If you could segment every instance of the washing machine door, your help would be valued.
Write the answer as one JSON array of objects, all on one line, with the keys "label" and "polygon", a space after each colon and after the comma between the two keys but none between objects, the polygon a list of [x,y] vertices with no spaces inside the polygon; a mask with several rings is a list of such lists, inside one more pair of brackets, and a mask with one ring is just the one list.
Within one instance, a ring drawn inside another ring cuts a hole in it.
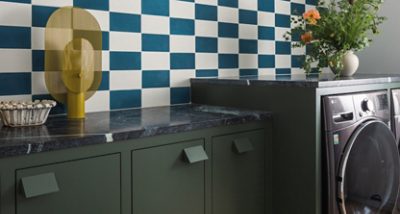
[{"label": "washing machine door", "polygon": [[343,153],[340,165],[338,179],[338,200],[341,213],[346,214],[373,214],[377,213],[381,214],[392,213],[396,203],[399,187],[399,169],[400,171],[399,156],[395,138],[387,125],[379,121],[369,121],[364,123],[354,132]]}]

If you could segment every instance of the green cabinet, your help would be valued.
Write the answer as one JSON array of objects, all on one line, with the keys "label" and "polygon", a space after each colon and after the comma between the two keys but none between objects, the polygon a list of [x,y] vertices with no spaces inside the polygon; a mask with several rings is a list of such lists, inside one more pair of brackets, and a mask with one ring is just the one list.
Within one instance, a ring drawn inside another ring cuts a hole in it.
[{"label": "green cabinet", "polygon": [[268,125],[262,122],[232,126],[226,126],[120,142],[82,147],[2,159],[0,163],[0,214],[189,214],[265,214],[266,202],[265,190],[269,183],[266,162],[266,151],[268,151],[267,133]]},{"label": "green cabinet", "polygon": [[154,214],[158,213],[169,214],[205,214],[205,163],[207,156],[204,150],[204,140],[196,140],[192,141],[157,147],[133,151],[132,154],[132,188],[133,194],[132,201],[134,214]]},{"label": "green cabinet", "polygon": [[265,141],[264,132],[260,130],[217,137],[213,138],[212,149],[212,189],[213,201],[212,209],[214,214],[265,214],[265,174],[266,170],[265,149]]},{"label": "green cabinet", "polygon": [[16,214],[37,214],[42,213],[73,214],[101,214],[120,213],[120,192],[120,156],[117,154],[53,164],[25,169],[16,170],[17,197],[16,200]]}]

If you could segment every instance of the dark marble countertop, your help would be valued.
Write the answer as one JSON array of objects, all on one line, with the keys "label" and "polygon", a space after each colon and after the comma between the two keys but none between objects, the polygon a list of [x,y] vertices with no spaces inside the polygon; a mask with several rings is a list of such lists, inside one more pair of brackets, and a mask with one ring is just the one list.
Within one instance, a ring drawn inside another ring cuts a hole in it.
[{"label": "dark marble countertop", "polygon": [[255,86],[269,86],[273,85],[295,87],[307,87],[318,88],[335,87],[359,85],[384,83],[399,82],[400,84],[400,75],[390,74],[357,74],[352,77],[337,77],[332,74],[327,74],[315,74],[307,75],[303,74],[281,75],[269,75],[234,77],[205,78],[197,78],[191,79],[191,83],[194,84],[200,83],[203,84],[217,84],[232,85]]},{"label": "dark marble countertop", "polygon": [[181,106],[161,107],[127,110],[93,113],[87,114],[85,121],[67,120],[65,116],[51,116],[45,125],[33,127],[13,128],[2,126],[0,122],[0,158],[37,153],[76,147],[87,145],[109,143],[167,134],[177,133],[194,130],[221,126],[241,124],[248,122],[266,120],[271,119],[271,113],[260,111],[249,111],[231,108],[201,105],[179,105]]}]

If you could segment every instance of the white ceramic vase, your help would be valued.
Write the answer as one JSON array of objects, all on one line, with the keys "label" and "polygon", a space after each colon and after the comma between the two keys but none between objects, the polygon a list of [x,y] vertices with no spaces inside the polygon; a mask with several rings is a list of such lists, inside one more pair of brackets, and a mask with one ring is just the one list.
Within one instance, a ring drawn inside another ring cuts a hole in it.
[{"label": "white ceramic vase", "polygon": [[346,77],[350,77],[354,75],[357,70],[359,66],[359,59],[357,55],[355,55],[353,51],[347,51],[343,56],[342,61],[343,65],[343,69],[340,71],[336,70],[332,68],[331,69],[335,74],[341,76]]}]

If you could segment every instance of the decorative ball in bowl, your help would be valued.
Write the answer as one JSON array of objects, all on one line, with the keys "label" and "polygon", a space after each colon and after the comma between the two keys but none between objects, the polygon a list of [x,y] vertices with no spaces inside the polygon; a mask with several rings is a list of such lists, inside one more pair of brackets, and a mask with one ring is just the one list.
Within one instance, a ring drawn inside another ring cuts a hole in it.
[{"label": "decorative ball in bowl", "polygon": [[17,127],[31,126],[42,125],[46,122],[51,109],[56,106],[56,102],[52,100],[44,100],[40,101],[37,100],[33,101],[0,101],[0,118],[4,126]]}]

